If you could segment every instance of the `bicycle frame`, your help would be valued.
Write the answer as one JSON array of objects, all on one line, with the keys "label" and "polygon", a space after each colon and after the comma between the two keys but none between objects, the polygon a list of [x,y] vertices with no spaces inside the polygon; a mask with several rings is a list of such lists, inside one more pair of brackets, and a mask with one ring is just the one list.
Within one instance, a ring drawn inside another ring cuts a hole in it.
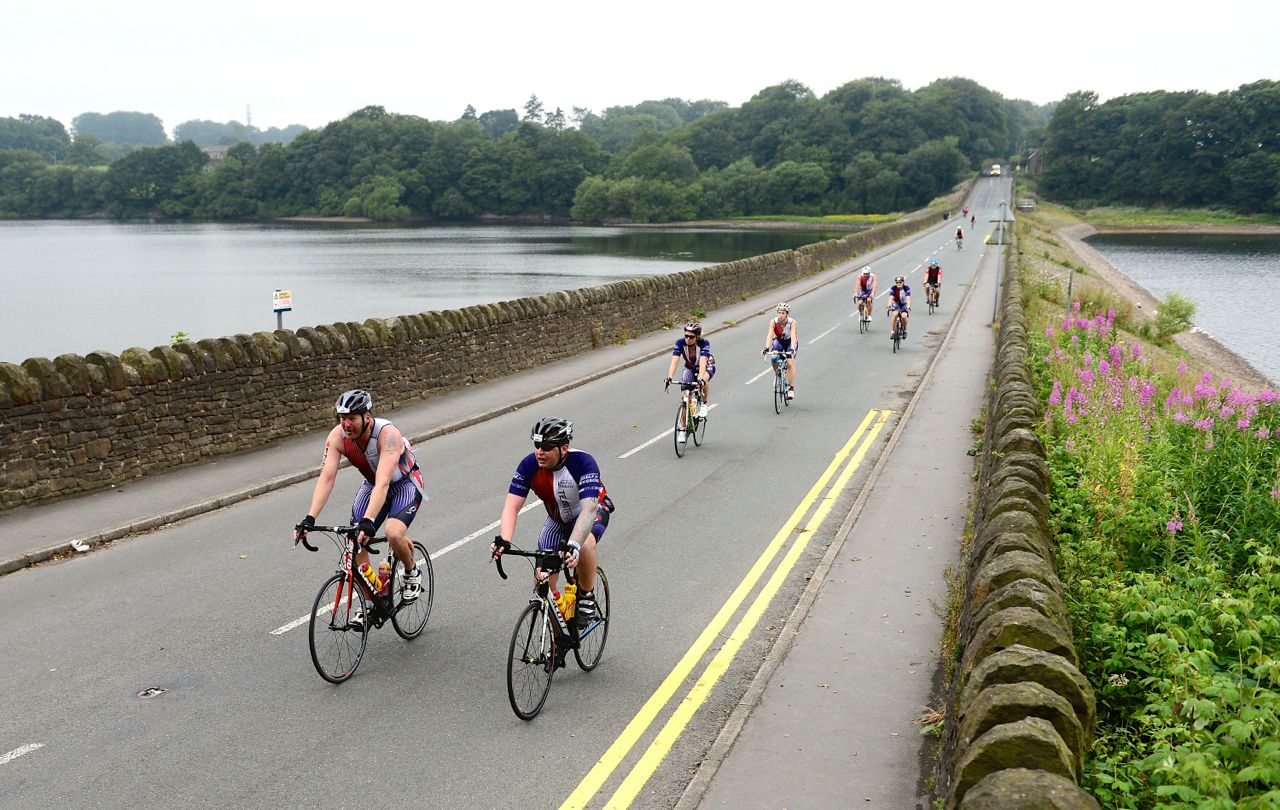
[{"label": "bicycle frame", "polygon": [[701,390],[701,383],[696,380],[689,383],[680,382],[680,386],[686,409],[685,430],[691,432],[696,423],[697,413],[697,406],[702,403]]},{"label": "bicycle frame", "polygon": [[550,580],[557,574],[564,571],[566,583],[577,585],[577,580],[572,571],[564,566],[558,552],[547,552],[543,551],[529,552],[511,547],[496,559],[498,573],[504,579],[508,578],[502,566],[502,556],[512,555],[532,559],[535,573],[534,600],[544,603],[544,617],[548,610],[555,618],[560,633],[564,638],[569,649],[576,649],[579,645],[579,634],[572,631],[566,618],[556,602],[551,596]]},{"label": "bicycle frame", "polygon": [[[309,530],[343,535],[345,539],[336,573],[343,575],[343,585],[337,590],[332,615],[337,616],[344,600],[350,605],[353,589],[359,586],[368,603],[376,609],[376,615],[373,621],[375,627],[379,627],[397,611],[391,592],[384,596],[374,593],[358,570],[354,563],[358,528],[354,526],[313,526]],[[375,537],[366,544],[367,550],[374,554],[379,553],[375,547],[387,539],[383,537]],[[400,561],[394,554],[390,554],[391,569],[389,575],[393,581]],[[301,543],[309,549],[313,548],[304,539]]]}]

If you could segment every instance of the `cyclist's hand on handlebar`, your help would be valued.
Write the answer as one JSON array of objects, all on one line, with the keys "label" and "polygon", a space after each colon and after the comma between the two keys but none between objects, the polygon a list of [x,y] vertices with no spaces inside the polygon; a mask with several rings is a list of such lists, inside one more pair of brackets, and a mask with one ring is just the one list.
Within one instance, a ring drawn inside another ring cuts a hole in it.
[{"label": "cyclist's hand on handlebar", "polygon": [[664,391],[667,390],[672,382],[672,377],[669,376],[665,378],[664,385]]},{"label": "cyclist's hand on handlebar", "polygon": [[376,531],[372,520],[366,517],[360,520],[358,524],[358,534],[357,538],[358,542],[361,546],[365,546],[375,537]]},{"label": "cyclist's hand on handlebar", "polygon": [[569,541],[567,550],[561,553],[561,555],[565,562],[566,567],[572,568],[577,566],[579,557],[580,545],[573,541]]},{"label": "cyclist's hand on handlebar", "polygon": [[315,518],[308,514],[295,525],[293,536],[295,544],[305,539],[309,530],[315,526]]},{"label": "cyclist's hand on handlebar", "polygon": [[497,535],[491,543],[489,549],[491,561],[496,560],[507,550],[510,548],[510,542]]}]

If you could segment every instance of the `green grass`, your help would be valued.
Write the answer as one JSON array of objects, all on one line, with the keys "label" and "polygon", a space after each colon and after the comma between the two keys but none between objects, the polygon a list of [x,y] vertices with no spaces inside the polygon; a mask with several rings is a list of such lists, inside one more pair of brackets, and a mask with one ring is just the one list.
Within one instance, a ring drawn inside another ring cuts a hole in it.
[{"label": "green grass", "polygon": [[1100,207],[1085,210],[1071,209],[1074,214],[1096,226],[1123,227],[1156,227],[1170,225],[1251,225],[1260,224],[1273,225],[1280,224],[1280,216],[1268,215],[1240,215],[1222,209],[1189,209],[1114,207]]}]

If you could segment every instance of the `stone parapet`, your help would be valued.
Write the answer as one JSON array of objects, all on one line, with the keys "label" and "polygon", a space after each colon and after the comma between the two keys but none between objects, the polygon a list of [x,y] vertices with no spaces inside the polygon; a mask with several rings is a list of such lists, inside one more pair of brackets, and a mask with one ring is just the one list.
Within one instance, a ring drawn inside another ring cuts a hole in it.
[{"label": "stone parapet", "polygon": [[1097,802],[1077,785],[1094,732],[1095,706],[1092,688],[1080,671],[1069,619],[1054,561],[1054,542],[1048,528],[1048,495],[1051,484],[1043,444],[1034,429],[1043,407],[1035,395],[1027,362],[1028,346],[1020,280],[1011,273],[1005,284],[998,345],[981,460],[973,539],[965,566],[966,586],[956,640],[963,652],[952,686],[944,735],[944,791],[947,808],[1097,808]]}]

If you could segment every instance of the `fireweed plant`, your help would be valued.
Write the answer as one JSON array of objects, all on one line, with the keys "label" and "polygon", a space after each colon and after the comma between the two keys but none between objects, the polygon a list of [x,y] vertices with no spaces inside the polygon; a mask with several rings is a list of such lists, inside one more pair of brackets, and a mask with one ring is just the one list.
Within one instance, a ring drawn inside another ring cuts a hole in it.
[{"label": "fireweed plant", "polygon": [[1078,303],[1070,316],[1032,334],[1030,359],[1045,409],[1042,430],[1052,475],[1051,522],[1059,543],[1059,563],[1081,657],[1098,700],[1098,730],[1082,783],[1107,807],[1280,808],[1280,394],[1271,390],[1248,394],[1225,380],[1189,372],[1185,363],[1167,369],[1145,357],[1142,343],[1117,332],[1114,313],[1082,313]]}]

